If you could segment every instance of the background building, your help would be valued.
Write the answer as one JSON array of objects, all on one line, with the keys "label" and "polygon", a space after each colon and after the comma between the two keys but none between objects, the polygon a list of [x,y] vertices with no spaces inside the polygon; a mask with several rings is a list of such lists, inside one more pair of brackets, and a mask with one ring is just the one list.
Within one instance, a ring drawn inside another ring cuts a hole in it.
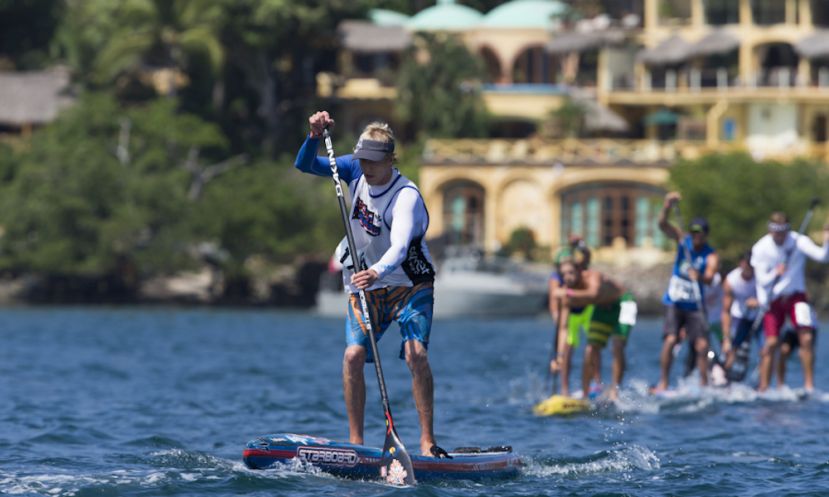
[{"label": "background building", "polygon": [[[390,75],[419,32],[437,32],[458,37],[486,66],[486,78],[481,83],[483,100],[494,121],[491,138],[475,140],[430,140],[425,147],[419,182],[432,212],[431,236],[441,236],[451,244],[476,246],[492,252],[505,244],[516,229],[529,228],[540,245],[554,249],[571,233],[579,233],[602,254],[620,260],[620,251],[636,251],[638,260],[655,260],[664,242],[656,229],[656,218],[671,164],[682,158],[694,159],[709,152],[743,150],[758,159],[826,158],[829,111],[829,33],[829,4],[819,0],[653,0],[604,2],[596,11],[578,11],[569,3],[552,0],[511,0],[485,13],[445,0],[410,17],[387,11],[374,11],[370,22],[345,22],[341,28],[343,39],[340,74],[323,76],[322,91],[341,105],[347,126],[356,130],[369,119],[384,117],[394,122],[393,103],[397,93]],[[582,116],[576,140],[543,132],[552,111],[574,104]]]}]

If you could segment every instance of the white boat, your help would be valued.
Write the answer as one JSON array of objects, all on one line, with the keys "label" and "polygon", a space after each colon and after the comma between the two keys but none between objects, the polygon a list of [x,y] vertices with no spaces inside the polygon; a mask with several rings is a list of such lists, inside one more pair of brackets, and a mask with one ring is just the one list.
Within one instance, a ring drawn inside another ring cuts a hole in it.
[{"label": "white boat", "polygon": [[[444,259],[439,265],[435,283],[435,304],[434,315],[435,319],[463,317],[531,316],[543,313],[547,305],[547,275],[531,271],[522,266],[507,259],[474,255]],[[328,273],[317,295],[316,311],[322,315],[345,316],[347,296],[341,289],[333,288],[331,280],[335,279],[341,281],[340,273]]]}]

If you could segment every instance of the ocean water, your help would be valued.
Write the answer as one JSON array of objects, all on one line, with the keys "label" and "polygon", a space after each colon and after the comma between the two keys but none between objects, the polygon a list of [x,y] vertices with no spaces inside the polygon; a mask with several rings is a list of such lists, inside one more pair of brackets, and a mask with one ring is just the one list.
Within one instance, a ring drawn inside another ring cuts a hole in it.
[{"label": "ocean water", "polygon": [[[828,341],[818,339],[816,394],[800,401],[792,388],[759,396],[749,387],[702,390],[692,381],[684,384],[676,398],[655,399],[644,392],[657,379],[660,319],[645,319],[635,329],[628,345],[629,371],[619,407],[568,418],[538,418],[530,408],[549,393],[545,369],[552,334],[550,319],[437,321],[434,326],[430,354],[436,387],[436,434],[442,447],[511,444],[526,463],[519,478],[489,483],[455,482],[400,488],[286,469],[259,471],[246,469],[240,459],[245,442],[260,435],[277,432],[306,433],[338,440],[348,437],[340,383],[343,321],[296,312],[131,308],[25,308],[0,311],[0,494],[51,496],[392,496],[698,496],[829,496],[829,394]],[[400,339],[394,327],[380,343],[387,383],[398,432],[411,451],[416,448],[419,435],[406,365],[396,357]],[[381,446],[384,430],[373,367],[365,369],[368,388],[366,443]],[[798,360],[790,361],[789,381],[795,388],[803,383]],[[611,357],[604,356],[605,378]],[[674,364],[674,383],[681,368]]]}]

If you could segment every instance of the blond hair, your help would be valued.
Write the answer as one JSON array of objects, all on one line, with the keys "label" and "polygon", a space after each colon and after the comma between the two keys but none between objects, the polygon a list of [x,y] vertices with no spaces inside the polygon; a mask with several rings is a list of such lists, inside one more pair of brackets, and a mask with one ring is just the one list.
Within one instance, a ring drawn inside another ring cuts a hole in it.
[{"label": "blond hair", "polygon": [[[363,140],[363,139],[383,142],[386,143],[394,143],[395,139],[393,131],[388,123],[380,121],[375,121],[368,124],[364,129],[358,140]],[[397,162],[397,155],[393,151],[390,155],[393,162]]]}]

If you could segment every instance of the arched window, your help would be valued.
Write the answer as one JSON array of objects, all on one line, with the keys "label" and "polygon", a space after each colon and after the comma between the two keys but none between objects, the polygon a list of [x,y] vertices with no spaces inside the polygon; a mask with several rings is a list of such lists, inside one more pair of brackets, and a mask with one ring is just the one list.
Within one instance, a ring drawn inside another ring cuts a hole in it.
[{"label": "arched window", "polygon": [[648,239],[653,246],[662,246],[665,240],[657,226],[657,220],[664,190],[650,185],[630,183],[593,183],[575,186],[563,192],[561,196],[562,208],[561,224],[562,228],[561,239],[566,239],[571,233],[583,236],[588,245],[595,247],[612,245],[616,238],[622,238],[628,247],[645,245]]},{"label": "arched window", "polygon": [[495,52],[489,47],[485,46],[480,48],[480,55],[484,62],[485,69],[486,73],[487,83],[497,83],[502,81],[504,76],[502,73],[501,64]]},{"label": "arched window", "polygon": [[534,46],[526,49],[517,56],[513,68],[513,83],[548,84],[555,83],[556,64],[556,60],[554,56],[546,51],[543,46]]},{"label": "arched window", "polygon": [[793,86],[797,73],[799,61],[799,56],[795,51],[791,44],[785,43],[770,43],[756,48],[761,67],[758,82],[759,86]]},{"label": "arched window", "polygon": [[443,190],[443,213],[444,229],[448,244],[454,246],[467,246],[482,247],[484,242],[483,231],[484,200],[485,196],[483,188],[476,183],[469,181],[459,181],[447,185]]}]

